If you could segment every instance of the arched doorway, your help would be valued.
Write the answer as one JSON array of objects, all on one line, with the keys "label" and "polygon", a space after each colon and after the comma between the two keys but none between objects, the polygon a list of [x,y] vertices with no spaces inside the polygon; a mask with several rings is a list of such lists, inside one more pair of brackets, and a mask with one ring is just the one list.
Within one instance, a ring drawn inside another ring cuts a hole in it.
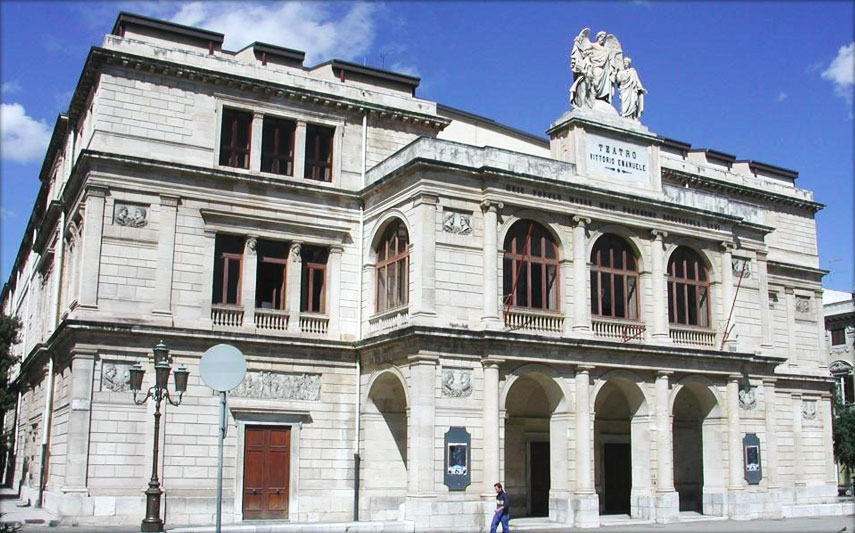
[{"label": "arched doorway", "polygon": [[724,491],[722,475],[722,447],[721,432],[725,430],[722,425],[721,412],[715,396],[705,384],[698,382],[690,382],[681,386],[674,399],[672,411],[673,415],[673,448],[674,486],[679,495],[679,508],[681,512],[690,511],[706,514],[721,514],[712,512],[712,504],[710,494]]},{"label": "arched doorway", "polygon": [[407,402],[404,385],[399,376],[390,370],[377,375],[370,387],[364,409],[361,415],[363,427],[360,440],[362,462],[360,470],[360,516],[367,520],[398,520],[400,506],[405,502],[407,485]]},{"label": "arched doorway", "polygon": [[538,371],[522,372],[510,385],[505,397],[504,456],[505,489],[514,503],[514,517],[550,516],[552,507],[549,494],[567,490],[566,472],[567,466],[567,425],[566,404],[562,390],[550,376]]},{"label": "arched doorway", "polygon": [[595,465],[595,485],[599,500],[599,510],[601,515],[629,515],[634,518],[646,517],[640,505],[632,505],[633,489],[642,493],[649,492],[649,437],[647,401],[634,379],[627,377],[610,377],[597,391],[594,406],[595,412],[594,435]]}]

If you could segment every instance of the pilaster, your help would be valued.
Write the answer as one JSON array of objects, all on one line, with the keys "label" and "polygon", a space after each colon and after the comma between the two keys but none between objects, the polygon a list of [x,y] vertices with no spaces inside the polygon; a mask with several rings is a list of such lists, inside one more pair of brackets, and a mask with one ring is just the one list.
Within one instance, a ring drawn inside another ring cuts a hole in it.
[{"label": "pilaster", "polygon": [[656,521],[660,523],[666,523],[678,520],[679,516],[679,495],[675,490],[673,478],[673,426],[672,417],[669,412],[670,387],[669,376],[673,373],[669,371],[659,371],[656,376],[655,389],[655,406],[657,450],[657,482],[655,498],[656,514]]},{"label": "pilaster", "polygon": [[599,500],[593,486],[593,473],[594,469],[593,456],[592,422],[590,400],[590,371],[595,367],[584,365],[579,365],[576,370],[575,382],[576,394],[576,455],[575,459],[576,473],[576,488],[573,499],[574,526],[579,527],[599,527]]},{"label": "pilaster", "polygon": [[105,199],[108,189],[104,187],[89,185],[85,191],[85,206],[82,250],[80,290],[78,300],[81,308],[97,309],[98,289],[105,205]]},{"label": "pilaster", "polygon": [[341,265],[343,249],[342,246],[331,246],[329,250],[328,265],[329,272],[327,282],[327,303],[325,311],[329,318],[328,327],[329,338],[338,339],[340,335],[340,327],[339,318],[341,313],[340,304],[341,276]]},{"label": "pilaster", "polygon": [[87,479],[89,452],[89,436],[91,412],[92,388],[96,350],[75,349],[71,355],[71,385],[67,431],[67,447],[64,482],[60,490],[64,493],[77,493],[88,494]]},{"label": "pilaster", "polygon": [[799,488],[806,484],[804,468],[804,461],[799,459],[804,457],[803,453],[802,420],[802,396],[799,392],[791,395],[792,420],[794,457],[798,459],[794,461],[794,474],[796,489],[794,496],[796,505],[798,504]]},{"label": "pilaster", "polygon": [[410,317],[417,322],[435,316],[435,279],[436,257],[436,223],[438,196],[423,193],[415,199],[414,208],[416,213],[414,255],[410,268],[412,275],[413,292],[410,309]]},{"label": "pilaster", "polygon": [[761,332],[761,350],[767,353],[771,353],[773,349],[772,334],[772,326],[771,311],[769,305],[769,293],[768,276],[767,253],[758,251],[756,255],[757,269],[757,273],[759,285],[759,300]]},{"label": "pilaster", "polygon": [[778,466],[776,403],[775,399],[776,391],[776,380],[773,378],[767,378],[763,380],[763,391],[765,414],[765,428],[766,440],[765,459],[763,462],[763,468],[769,490],[779,488]]},{"label": "pilaster", "polygon": [[496,496],[492,485],[502,479],[499,469],[500,462],[499,458],[500,452],[499,411],[499,366],[502,361],[491,357],[484,359],[482,363],[484,378],[483,421],[483,463],[484,467],[482,494],[486,499],[492,500]]},{"label": "pilaster", "polygon": [[[721,305],[720,318],[721,322],[729,329],[733,327],[732,313],[735,306],[733,286],[732,253],[734,246],[732,242],[720,242],[721,254],[721,284],[722,288],[721,293]],[[735,351],[737,347],[734,335],[729,335],[727,331],[723,331],[723,335],[726,335],[725,347],[730,351]]]},{"label": "pilaster", "polygon": [[652,270],[653,330],[651,336],[652,341],[661,344],[671,343],[667,317],[667,296],[665,283],[664,240],[668,232],[657,230],[651,230],[652,240],[651,244]]},{"label": "pilaster", "polygon": [[261,168],[263,124],[263,114],[256,111],[253,115],[251,126],[250,151],[250,164],[249,169],[253,171],[259,172]]},{"label": "pilaster", "polygon": [[435,415],[436,369],[438,357],[430,355],[417,355],[410,358],[410,402],[408,419],[409,423],[408,454],[407,470],[408,476],[408,496],[426,496],[434,494],[434,481]]},{"label": "pilaster", "polygon": [[306,137],[307,123],[303,120],[297,120],[295,130],[294,153],[294,177],[305,178],[305,165]]},{"label": "pilaster", "polygon": [[158,240],[155,287],[155,303],[152,313],[156,315],[162,315],[167,316],[171,315],[171,302],[173,278],[175,233],[177,213],[180,197],[171,195],[160,195],[160,216],[158,232]]},{"label": "pilaster", "polygon": [[501,329],[501,324],[498,309],[498,249],[497,234],[498,214],[504,205],[486,200],[481,203],[484,224],[483,243],[483,273],[484,285],[482,321],[488,329]]},{"label": "pilaster", "polygon": [[742,455],[742,451],[738,395],[739,389],[739,382],[742,377],[738,374],[733,374],[728,377],[726,389],[727,396],[727,418],[728,460],[728,487],[730,491],[741,490],[744,488],[744,476]]},{"label": "pilaster", "polygon": [[288,331],[295,333],[301,332],[300,323],[301,290],[302,276],[302,259],[301,255],[302,247],[302,242],[298,241],[294,241],[291,245],[289,253],[286,276],[286,285],[287,295],[286,304],[289,316],[288,323]]}]

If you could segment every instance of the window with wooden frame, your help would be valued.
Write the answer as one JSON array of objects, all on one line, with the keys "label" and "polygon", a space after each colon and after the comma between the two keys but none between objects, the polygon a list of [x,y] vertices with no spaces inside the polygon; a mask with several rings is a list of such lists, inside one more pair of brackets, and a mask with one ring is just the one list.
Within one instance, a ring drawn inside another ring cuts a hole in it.
[{"label": "window with wooden frame", "polygon": [[264,116],[262,132],[262,146],[261,171],[284,175],[293,176],[295,130],[296,126],[293,121]]},{"label": "window with wooden frame", "polygon": [[559,287],[558,278],[559,266],[558,245],[548,230],[538,223],[528,220],[515,222],[504,241],[503,279],[503,300],[506,307],[537,309],[559,311]]},{"label": "window with wooden frame", "polygon": [[406,226],[400,221],[396,221],[389,224],[384,231],[376,250],[376,312],[381,312],[403,306],[408,303],[409,286],[409,277],[408,273],[409,263],[409,241]]},{"label": "window with wooden frame", "polygon": [[251,135],[252,113],[226,108],[222,109],[222,124],[221,128],[219,165],[248,169],[250,164],[250,151]]},{"label": "window with wooden frame", "polygon": [[591,311],[593,316],[638,320],[638,269],[635,254],[626,241],[617,235],[607,234],[600,237],[594,245],[591,256],[590,286],[591,294]]},{"label": "window with wooden frame", "polygon": [[284,242],[258,240],[256,245],[257,267],[255,301],[256,308],[282,310],[286,309],[286,300],[287,292],[286,288],[289,245]]},{"label": "window with wooden frame", "polygon": [[217,235],[215,242],[215,256],[212,303],[221,304],[240,305],[242,263],[244,247],[244,238],[232,235]]},{"label": "window with wooden frame", "polygon": [[709,309],[710,284],[707,270],[700,256],[694,251],[686,247],[681,246],[672,253],[668,263],[668,298],[669,320],[672,324],[706,327],[710,326]]},{"label": "window with wooden frame", "polygon": [[332,178],[333,143],[335,128],[309,124],[306,129],[305,169],[304,174],[304,178],[330,182]]},{"label": "window with wooden frame", "polygon": [[830,330],[831,344],[833,346],[837,346],[846,344],[845,328],[841,327],[842,328],[832,329]]},{"label": "window with wooden frame", "polygon": [[325,313],[326,286],[325,281],[328,251],[322,248],[306,246],[301,249],[302,267],[301,292],[301,311],[315,313]]}]

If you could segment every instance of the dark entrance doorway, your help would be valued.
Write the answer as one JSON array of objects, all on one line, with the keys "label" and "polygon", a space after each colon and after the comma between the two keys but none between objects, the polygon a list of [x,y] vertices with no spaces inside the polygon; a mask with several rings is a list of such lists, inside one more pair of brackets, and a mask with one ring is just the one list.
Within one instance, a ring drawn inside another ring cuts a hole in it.
[{"label": "dark entrance doorway", "polygon": [[702,433],[701,422],[697,420],[684,420],[675,417],[673,435],[674,457],[680,460],[675,462],[674,479],[675,488],[679,495],[679,510],[702,513],[703,466]]},{"label": "dark entrance doorway", "polygon": [[288,518],[290,464],[290,427],[246,426],[245,438],[243,497],[243,519],[283,519]]},{"label": "dark entrance doorway", "polygon": [[604,505],[603,514],[630,514],[630,495],[632,483],[631,474],[631,447],[629,443],[604,443],[603,453],[604,477]]},{"label": "dark entrance doorway", "polygon": [[530,467],[528,492],[530,496],[530,505],[531,511],[530,516],[548,516],[549,512],[550,466],[550,459],[549,442],[540,441],[538,442],[533,441],[529,443],[529,463]]}]

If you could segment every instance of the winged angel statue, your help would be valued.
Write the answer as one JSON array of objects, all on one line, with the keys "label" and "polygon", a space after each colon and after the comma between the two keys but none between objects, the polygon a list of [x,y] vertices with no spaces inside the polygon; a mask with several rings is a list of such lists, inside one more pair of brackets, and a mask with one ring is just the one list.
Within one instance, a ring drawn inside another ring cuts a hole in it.
[{"label": "winged angel statue", "polygon": [[593,108],[598,99],[611,105],[616,83],[620,91],[621,101],[621,116],[638,120],[643,109],[643,94],[646,93],[629,58],[624,58],[621,46],[616,37],[603,31],[598,32],[594,42],[589,40],[590,28],[584,28],[574,39],[570,60],[570,65],[574,80],[570,90],[570,100],[573,106],[579,108]]}]

